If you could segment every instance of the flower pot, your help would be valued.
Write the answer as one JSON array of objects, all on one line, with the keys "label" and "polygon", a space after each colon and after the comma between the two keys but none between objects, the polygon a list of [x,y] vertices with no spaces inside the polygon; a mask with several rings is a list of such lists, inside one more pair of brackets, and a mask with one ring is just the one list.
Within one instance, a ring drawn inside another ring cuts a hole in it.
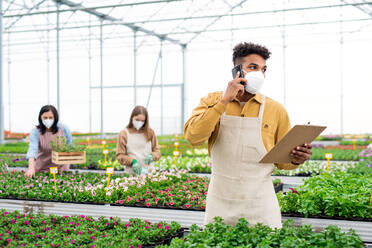
[{"label": "flower pot", "polygon": [[274,185],[275,193],[279,193],[278,192],[283,190],[283,185],[285,184],[281,183],[280,184]]},{"label": "flower pot", "polygon": [[52,162],[59,165],[70,164],[82,164],[86,163],[86,153],[85,151],[79,152],[60,152],[52,151]]}]

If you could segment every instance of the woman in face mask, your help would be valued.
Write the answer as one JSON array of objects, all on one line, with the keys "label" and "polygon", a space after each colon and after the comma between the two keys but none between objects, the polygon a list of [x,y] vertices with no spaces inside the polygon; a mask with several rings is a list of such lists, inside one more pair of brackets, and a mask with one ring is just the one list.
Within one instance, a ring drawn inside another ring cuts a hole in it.
[{"label": "woman in face mask", "polygon": [[59,118],[58,113],[55,107],[51,105],[46,105],[41,108],[38,119],[39,125],[34,128],[31,132],[29,136],[29,146],[28,151],[26,157],[28,159],[29,163],[28,171],[25,174],[26,177],[33,177],[35,174],[35,172],[44,171],[48,171],[50,167],[57,166],[60,173],[69,169],[69,165],[62,165],[60,166],[52,163],[52,152],[50,144],[51,141],[55,141],[57,136],[65,136],[67,144],[72,144],[72,135],[68,127],[63,125],[58,122]]},{"label": "woman in face mask", "polygon": [[129,123],[125,129],[121,131],[118,137],[116,156],[121,165],[125,165],[125,171],[132,175],[135,174],[147,173],[149,169],[149,165],[152,161],[156,161],[160,159],[161,155],[156,136],[154,131],[150,128],[147,109],[142,106],[136,106],[133,110],[130,117]]}]

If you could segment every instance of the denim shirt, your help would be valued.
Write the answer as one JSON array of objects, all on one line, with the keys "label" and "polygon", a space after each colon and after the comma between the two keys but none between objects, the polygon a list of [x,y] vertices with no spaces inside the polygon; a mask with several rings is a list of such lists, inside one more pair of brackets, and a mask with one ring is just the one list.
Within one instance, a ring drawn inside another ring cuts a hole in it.
[{"label": "denim shirt", "polygon": [[[39,143],[40,134],[39,130],[35,127],[31,132],[29,136],[29,146],[28,151],[26,157],[27,159],[31,158],[35,158],[36,159],[38,153],[38,149]],[[64,135],[66,139],[66,143],[68,144],[72,144],[72,135],[68,127],[64,125]],[[56,127],[61,128],[61,124],[59,122]]]}]

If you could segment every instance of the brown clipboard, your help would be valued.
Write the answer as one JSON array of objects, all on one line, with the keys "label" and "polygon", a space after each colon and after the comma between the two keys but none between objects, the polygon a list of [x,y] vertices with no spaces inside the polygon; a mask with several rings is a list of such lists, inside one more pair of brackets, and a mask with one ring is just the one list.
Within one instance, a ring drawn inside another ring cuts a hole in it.
[{"label": "brown clipboard", "polygon": [[318,137],[326,128],[326,126],[306,125],[296,125],[271,149],[258,163],[290,163],[292,159],[290,155],[291,152],[296,146],[300,146],[306,143],[310,143],[314,141],[316,137]]}]

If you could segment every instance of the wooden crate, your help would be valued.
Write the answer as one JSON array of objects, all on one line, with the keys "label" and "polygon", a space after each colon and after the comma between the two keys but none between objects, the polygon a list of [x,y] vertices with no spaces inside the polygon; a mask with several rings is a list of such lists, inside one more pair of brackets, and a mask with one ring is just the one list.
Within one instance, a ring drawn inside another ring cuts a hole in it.
[{"label": "wooden crate", "polygon": [[82,164],[86,163],[86,153],[85,151],[79,152],[58,152],[52,151],[52,163],[54,163],[58,165],[71,164]]}]

